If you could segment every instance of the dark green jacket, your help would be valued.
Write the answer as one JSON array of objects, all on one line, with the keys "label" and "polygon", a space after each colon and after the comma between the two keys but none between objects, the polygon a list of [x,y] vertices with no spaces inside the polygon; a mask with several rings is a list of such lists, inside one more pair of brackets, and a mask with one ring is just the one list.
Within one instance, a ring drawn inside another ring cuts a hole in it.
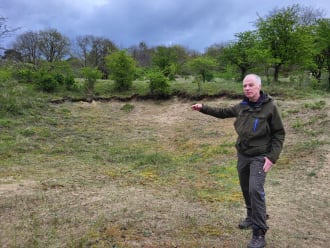
[{"label": "dark green jacket", "polygon": [[203,104],[203,106],[200,112],[219,118],[225,118],[236,117],[236,120],[234,124],[238,136],[236,146],[237,151],[243,155],[252,156],[262,155],[268,157],[274,164],[279,157],[283,144],[285,136],[285,132],[279,112],[272,98],[268,95],[262,92],[261,91],[261,96],[257,103],[250,103],[247,98],[244,98],[242,102],[231,107],[222,108],[212,107]]}]

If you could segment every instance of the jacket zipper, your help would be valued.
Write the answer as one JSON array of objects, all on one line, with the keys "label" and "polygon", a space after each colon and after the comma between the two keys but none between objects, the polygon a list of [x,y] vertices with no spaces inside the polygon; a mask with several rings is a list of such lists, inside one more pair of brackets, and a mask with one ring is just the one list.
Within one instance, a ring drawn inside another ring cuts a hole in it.
[{"label": "jacket zipper", "polygon": [[254,132],[256,132],[259,122],[259,120],[257,117],[254,122],[253,131]]}]

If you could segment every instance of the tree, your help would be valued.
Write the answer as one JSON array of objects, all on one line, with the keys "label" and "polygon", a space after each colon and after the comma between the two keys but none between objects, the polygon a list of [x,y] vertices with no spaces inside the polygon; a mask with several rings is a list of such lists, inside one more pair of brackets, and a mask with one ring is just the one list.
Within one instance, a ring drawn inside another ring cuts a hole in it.
[{"label": "tree", "polygon": [[153,70],[148,73],[147,77],[149,81],[149,87],[151,94],[155,96],[164,97],[168,96],[170,87],[168,80],[164,75],[159,69],[154,69],[156,70]]},{"label": "tree", "polygon": [[7,49],[4,53],[3,59],[4,58],[6,60],[16,61],[20,62],[23,61],[22,56],[23,55],[19,52],[13,49]]},{"label": "tree", "polygon": [[163,46],[159,46],[155,48],[152,54],[152,65],[158,68],[163,72],[165,76],[171,79],[174,79],[176,74],[183,74],[184,69],[184,65],[185,65],[189,58],[189,55],[187,49],[179,45],[174,45],[169,47]]},{"label": "tree", "polygon": [[279,77],[279,73],[283,65],[293,65],[295,64],[302,65],[306,64],[311,55],[311,40],[308,31],[304,25],[310,21],[306,13],[306,9],[303,9],[297,4],[290,7],[284,8],[272,11],[266,18],[259,17],[256,23],[258,29],[258,33],[261,39],[264,49],[269,51],[270,59],[273,63],[274,73],[274,81],[277,82]]},{"label": "tree", "polygon": [[140,42],[138,46],[133,46],[129,48],[129,52],[134,59],[135,60],[137,61],[138,66],[143,67],[149,67],[151,64],[151,48],[150,50],[145,42]]},{"label": "tree", "polygon": [[88,66],[88,58],[91,51],[94,38],[92,35],[87,35],[83,36],[78,36],[76,40],[79,49],[78,54],[79,58],[83,61],[83,66],[86,67]]},{"label": "tree", "polygon": [[258,42],[257,40],[257,36],[256,32],[252,31],[240,32],[242,33],[234,34],[237,40],[227,46],[223,50],[222,58],[234,65],[237,66],[240,71],[240,80],[244,80],[243,79],[249,69],[256,65],[258,61],[257,62],[256,52],[261,48],[257,47]]},{"label": "tree", "polygon": [[[315,42],[316,47],[320,50],[317,56],[318,57],[323,60],[325,64],[324,68],[325,67],[328,73],[328,85],[330,89],[330,19],[322,19],[318,21],[318,23],[316,31],[317,35],[317,39]],[[319,80],[321,79],[321,75],[319,75]],[[320,69],[324,66],[320,66],[320,68],[318,69]]]},{"label": "tree", "polygon": [[94,93],[95,84],[97,80],[97,79],[101,78],[102,74],[98,69],[89,67],[85,67],[81,69],[81,72],[86,82],[86,86],[87,94],[90,102],[93,99]]},{"label": "tree", "polygon": [[105,57],[107,65],[110,71],[110,75],[113,80],[115,81],[116,89],[121,91],[128,90],[132,85],[132,83],[134,79],[136,67],[134,59],[124,50],[123,50],[112,53],[112,54]]},{"label": "tree", "polygon": [[39,33],[39,49],[42,56],[49,62],[53,62],[62,60],[66,55],[69,55],[70,48],[70,44],[69,39],[61,34],[61,33],[54,29],[47,29],[49,30],[41,31]]},{"label": "tree", "polygon": [[171,53],[173,54],[173,60],[170,66],[173,68],[169,71],[173,74],[172,77],[174,77],[176,73],[177,74],[181,75],[184,74],[184,66],[187,62],[189,59],[189,52],[187,49],[180,45],[174,45],[169,48]]},{"label": "tree", "polygon": [[103,78],[108,78],[109,73],[108,68],[106,64],[106,56],[107,56],[113,52],[117,51],[118,49],[114,43],[111,40],[103,38],[97,37],[90,37],[90,38],[92,42],[92,48],[88,55],[88,64],[93,67],[97,67],[103,74]]},{"label": "tree", "polygon": [[20,28],[11,28],[6,25],[7,20],[8,19],[2,16],[0,16],[0,49],[6,50],[5,49],[4,47],[1,47],[1,43],[3,39],[9,36],[19,29]]},{"label": "tree", "polygon": [[213,70],[216,68],[217,64],[216,60],[212,58],[205,56],[203,57],[197,57],[190,61],[189,64],[190,68],[194,71],[194,73],[200,76],[201,76],[203,82],[207,81],[208,77],[211,75],[212,75]]},{"label": "tree", "polygon": [[39,37],[38,33],[30,31],[27,32],[22,34],[16,37],[16,40],[13,45],[14,50],[15,50],[20,53],[24,62],[31,63],[35,65],[40,61],[40,56],[41,56],[39,48]]},{"label": "tree", "polygon": [[207,48],[205,55],[209,57],[213,58],[216,60],[219,67],[218,69],[219,71],[223,69],[222,68],[226,67],[226,61],[225,61],[223,56],[225,48],[229,46],[230,43],[224,43],[222,44],[214,44]]},{"label": "tree", "polygon": [[165,46],[159,46],[155,48],[153,53],[152,54],[152,65],[160,69],[165,76],[168,77],[172,72],[170,71],[171,67],[172,64],[176,62],[176,56],[170,48]]}]

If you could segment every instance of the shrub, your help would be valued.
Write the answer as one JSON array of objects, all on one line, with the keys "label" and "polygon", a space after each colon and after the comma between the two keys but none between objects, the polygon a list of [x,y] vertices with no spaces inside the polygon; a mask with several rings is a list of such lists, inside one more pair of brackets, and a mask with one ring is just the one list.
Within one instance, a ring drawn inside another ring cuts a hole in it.
[{"label": "shrub", "polygon": [[7,70],[0,69],[0,80],[1,82],[8,81],[11,77],[11,73]]},{"label": "shrub", "polygon": [[212,81],[214,78],[214,74],[211,72],[206,72],[205,75],[205,80],[208,82]]},{"label": "shrub", "polygon": [[71,75],[66,77],[65,76],[64,83],[64,84],[67,90],[73,90],[75,86],[75,80],[73,76]]},{"label": "shrub", "polygon": [[58,83],[57,81],[52,75],[40,73],[38,77],[37,75],[36,84],[38,89],[47,92],[54,92],[58,87]]},{"label": "shrub", "polygon": [[20,69],[22,70],[18,70],[15,76],[15,77],[18,81],[19,82],[25,82],[29,83],[33,82],[33,78],[34,78],[33,72],[29,69]]},{"label": "shrub", "polygon": [[82,68],[81,72],[82,72],[84,79],[85,77],[86,85],[86,89],[89,96],[91,97],[94,95],[94,91],[96,80],[102,77],[102,75],[101,71],[100,71],[95,68],[85,67],[86,68]]},{"label": "shrub", "polygon": [[167,96],[169,93],[169,86],[170,86],[167,79],[163,73],[157,70],[154,70],[148,74],[149,85],[150,91],[152,95],[161,96]]},{"label": "shrub", "polygon": [[163,74],[168,77],[169,80],[173,81],[175,80],[175,76],[177,71],[177,66],[174,64],[172,63],[165,67],[164,71],[163,69]]},{"label": "shrub", "polygon": [[26,92],[26,88],[18,84],[17,82],[13,81],[3,82],[5,81],[0,81],[0,117],[1,117],[9,115],[20,115],[32,108],[34,104],[34,100],[31,95],[30,95]]},{"label": "shrub", "polygon": [[123,51],[114,52],[114,53],[106,57],[107,64],[110,70],[110,75],[113,80],[114,80],[116,89],[120,91],[129,90],[132,85],[133,79],[134,81],[135,75],[136,67],[134,59],[123,50]]},{"label": "shrub", "polygon": [[62,74],[58,73],[55,73],[54,78],[60,85],[63,85],[65,80],[65,78]]}]

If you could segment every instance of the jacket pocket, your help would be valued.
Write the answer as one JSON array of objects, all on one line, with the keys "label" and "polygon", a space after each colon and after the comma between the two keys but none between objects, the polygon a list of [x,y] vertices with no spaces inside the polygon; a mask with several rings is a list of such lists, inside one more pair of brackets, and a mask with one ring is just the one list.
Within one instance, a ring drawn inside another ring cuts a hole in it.
[{"label": "jacket pocket", "polygon": [[247,155],[252,156],[264,154],[268,153],[270,149],[270,145],[268,140],[264,139],[256,139],[254,140],[250,140],[248,146],[245,147],[245,149],[244,153]]},{"label": "jacket pocket", "polygon": [[252,139],[254,137],[259,137],[262,139],[263,136],[269,136],[270,134],[270,127],[267,118],[263,117],[253,117],[253,120],[250,125],[251,135]]}]

